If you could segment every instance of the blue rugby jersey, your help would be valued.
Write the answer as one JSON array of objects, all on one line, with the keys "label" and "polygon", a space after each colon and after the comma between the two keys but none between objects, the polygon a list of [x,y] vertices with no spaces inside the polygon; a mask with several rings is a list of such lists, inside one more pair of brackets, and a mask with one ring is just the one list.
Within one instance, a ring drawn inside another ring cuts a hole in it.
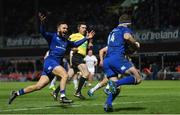
[{"label": "blue rugby jersey", "polygon": [[56,58],[60,58],[64,57],[64,55],[68,46],[73,47],[77,47],[84,43],[87,39],[88,38],[83,38],[83,39],[76,42],[73,42],[68,40],[64,37],[60,36],[55,32],[53,33],[49,32],[45,32],[44,27],[43,25],[40,25],[40,31],[43,37],[47,40],[49,47],[49,56],[52,56]]},{"label": "blue rugby jersey", "polygon": [[121,26],[117,26],[119,27],[114,28],[110,33],[108,37],[108,44],[107,42],[108,46],[107,44],[108,48],[106,57],[107,56],[108,57],[114,55],[124,55],[125,51],[125,47],[124,44],[125,46],[124,35],[125,33],[129,33],[132,34],[132,30],[129,29],[129,28]]}]

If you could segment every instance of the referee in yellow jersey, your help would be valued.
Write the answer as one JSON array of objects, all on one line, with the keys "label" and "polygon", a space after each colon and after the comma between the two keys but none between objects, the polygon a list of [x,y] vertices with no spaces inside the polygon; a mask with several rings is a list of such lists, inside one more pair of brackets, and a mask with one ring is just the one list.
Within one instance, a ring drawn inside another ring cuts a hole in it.
[{"label": "referee in yellow jersey", "polygon": [[[86,55],[88,47],[88,44],[91,44],[92,46],[92,43],[88,41],[85,42],[81,45],[79,47],[71,49],[73,50],[72,62],[72,66],[76,74],[78,70],[79,71],[80,71],[82,75],[79,80],[78,88],[77,89],[74,95],[74,96],[79,98],[81,99],[85,99],[85,97],[81,94],[81,90],[85,82],[86,81],[89,74],[88,68],[87,67],[83,60]],[[73,33],[75,34],[70,35],[70,41],[75,41],[73,42],[80,40],[84,38],[85,35],[86,37],[87,31],[87,26],[85,22],[80,22],[77,27],[78,31],[78,33]]]}]

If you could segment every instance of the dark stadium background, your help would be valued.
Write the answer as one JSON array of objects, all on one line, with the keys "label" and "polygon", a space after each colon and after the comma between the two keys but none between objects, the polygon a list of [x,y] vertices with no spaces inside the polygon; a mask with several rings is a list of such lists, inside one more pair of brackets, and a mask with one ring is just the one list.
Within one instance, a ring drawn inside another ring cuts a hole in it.
[{"label": "dark stadium background", "polygon": [[[177,68],[180,63],[180,36],[179,32],[180,22],[180,0],[89,0],[79,1],[57,0],[0,0],[0,80],[19,80],[19,76],[24,76],[31,80],[35,78],[30,77],[33,75],[37,77],[42,69],[43,56],[47,50],[47,43],[42,37],[39,32],[39,24],[37,15],[39,11],[46,14],[48,19],[46,25],[46,29],[49,31],[55,31],[56,23],[61,20],[66,20],[70,26],[70,30],[69,34],[76,31],[76,26],[79,21],[86,21],[89,26],[89,30],[93,29],[96,31],[96,35],[94,39],[94,47],[93,47],[95,55],[98,55],[98,50],[106,45],[107,36],[111,29],[117,25],[119,15],[126,13],[132,15],[132,28],[135,32],[135,35],[141,43],[141,49],[137,53],[132,56],[133,61],[142,72],[144,68],[149,68],[155,61],[158,66],[159,75],[157,79],[163,79],[165,69],[170,72],[165,79],[180,79],[180,76]],[[97,72],[101,72],[101,69],[97,68]]]},{"label": "dark stadium background", "polygon": [[[114,112],[111,114],[180,114],[180,91],[179,93],[180,85],[180,13],[180,0],[80,0],[0,0],[0,114],[108,114],[103,109],[107,95],[103,93],[104,88],[100,89],[94,93],[93,97],[89,97],[87,93],[91,86],[83,87],[82,94],[87,98],[83,101],[78,98],[74,97],[75,90],[71,80],[68,81],[66,89],[66,96],[75,102],[71,104],[65,105],[54,100],[50,94],[52,90],[50,90],[48,85],[40,91],[18,97],[10,106],[8,103],[9,96],[12,91],[20,89],[29,85],[35,84],[39,77],[42,70],[43,58],[47,50],[48,50],[47,43],[39,32],[39,27],[38,12],[41,12],[46,15],[48,20],[45,25],[47,31],[56,31],[56,22],[64,20],[69,23],[69,34],[76,32],[76,26],[79,21],[86,21],[89,26],[88,30],[94,29],[96,32],[93,42],[93,49],[95,54],[98,58],[98,51],[106,45],[108,33],[115,27],[118,25],[118,19],[121,14],[126,13],[132,16],[132,25],[131,27],[134,31],[134,35],[141,44],[140,50],[131,56],[131,58],[137,68],[141,71],[143,78],[142,84],[136,85],[121,86],[121,92],[113,103]],[[104,74],[101,67],[97,66],[96,69],[95,79],[91,85],[94,86],[103,78]],[[59,86],[59,81],[57,81],[55,86]]]}]

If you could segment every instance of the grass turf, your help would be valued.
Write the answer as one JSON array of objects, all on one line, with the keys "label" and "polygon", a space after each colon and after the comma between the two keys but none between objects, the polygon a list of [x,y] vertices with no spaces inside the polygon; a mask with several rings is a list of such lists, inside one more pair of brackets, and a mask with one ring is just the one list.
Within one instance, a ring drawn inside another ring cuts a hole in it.
[{"label": "grass turf", "polygon": [[[88,97],[87,93],[89,87],[83,88],[83,93],[86,97],[86,100],[81,100],[73,96],[74,92],[72,83],[67,85],[67,90],[66,90],[68,98],[73,99],[74,103],[73,104],[65,105],[53,100],[53,99],[50,95],[51,90],[46,87],[40,91],[18,97],[11,105],[7,104],[10,92],[13,90],[16,90],[35,83],[36,82],[0,82],[0,114],[12,114],[10,113],[17,114],[21,113],[26,114],[64,114],[82,114],[86,113],[91,114],[105,114],[103,107],[107,96],[104,94],[102,89],[96,92],[92,98]],[[176,114],[176,113],[180,114],[180,81],[143,81],[140,85],[134,86],[135,85],[127,86],[123,86],[120,95],[116,99],[113,104],[114,112],[112,113],[125,114]]]}]

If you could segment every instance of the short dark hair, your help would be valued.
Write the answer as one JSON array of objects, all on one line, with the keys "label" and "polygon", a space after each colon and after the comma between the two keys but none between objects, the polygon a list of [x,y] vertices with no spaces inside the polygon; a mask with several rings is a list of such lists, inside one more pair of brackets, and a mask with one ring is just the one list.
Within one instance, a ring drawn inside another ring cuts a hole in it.
[{"label": "short dark hair", "polygon": [[131,16],[127,14],[122,14],[119,18],[119,22],[122,23],[130,23],[131,21]]},{"label": "short dark hair", "polygon": [[69,24],[65,21],[60,21],[57,23],[57,27],[61,25],[62,24],[67,24],[67,25]]},{"label": "short dark hair", "polygon": [[87,23],[83,21],[81,22],[79,22],[77,26],[77,28],[80,28],[81,25],[87,25]]}]

